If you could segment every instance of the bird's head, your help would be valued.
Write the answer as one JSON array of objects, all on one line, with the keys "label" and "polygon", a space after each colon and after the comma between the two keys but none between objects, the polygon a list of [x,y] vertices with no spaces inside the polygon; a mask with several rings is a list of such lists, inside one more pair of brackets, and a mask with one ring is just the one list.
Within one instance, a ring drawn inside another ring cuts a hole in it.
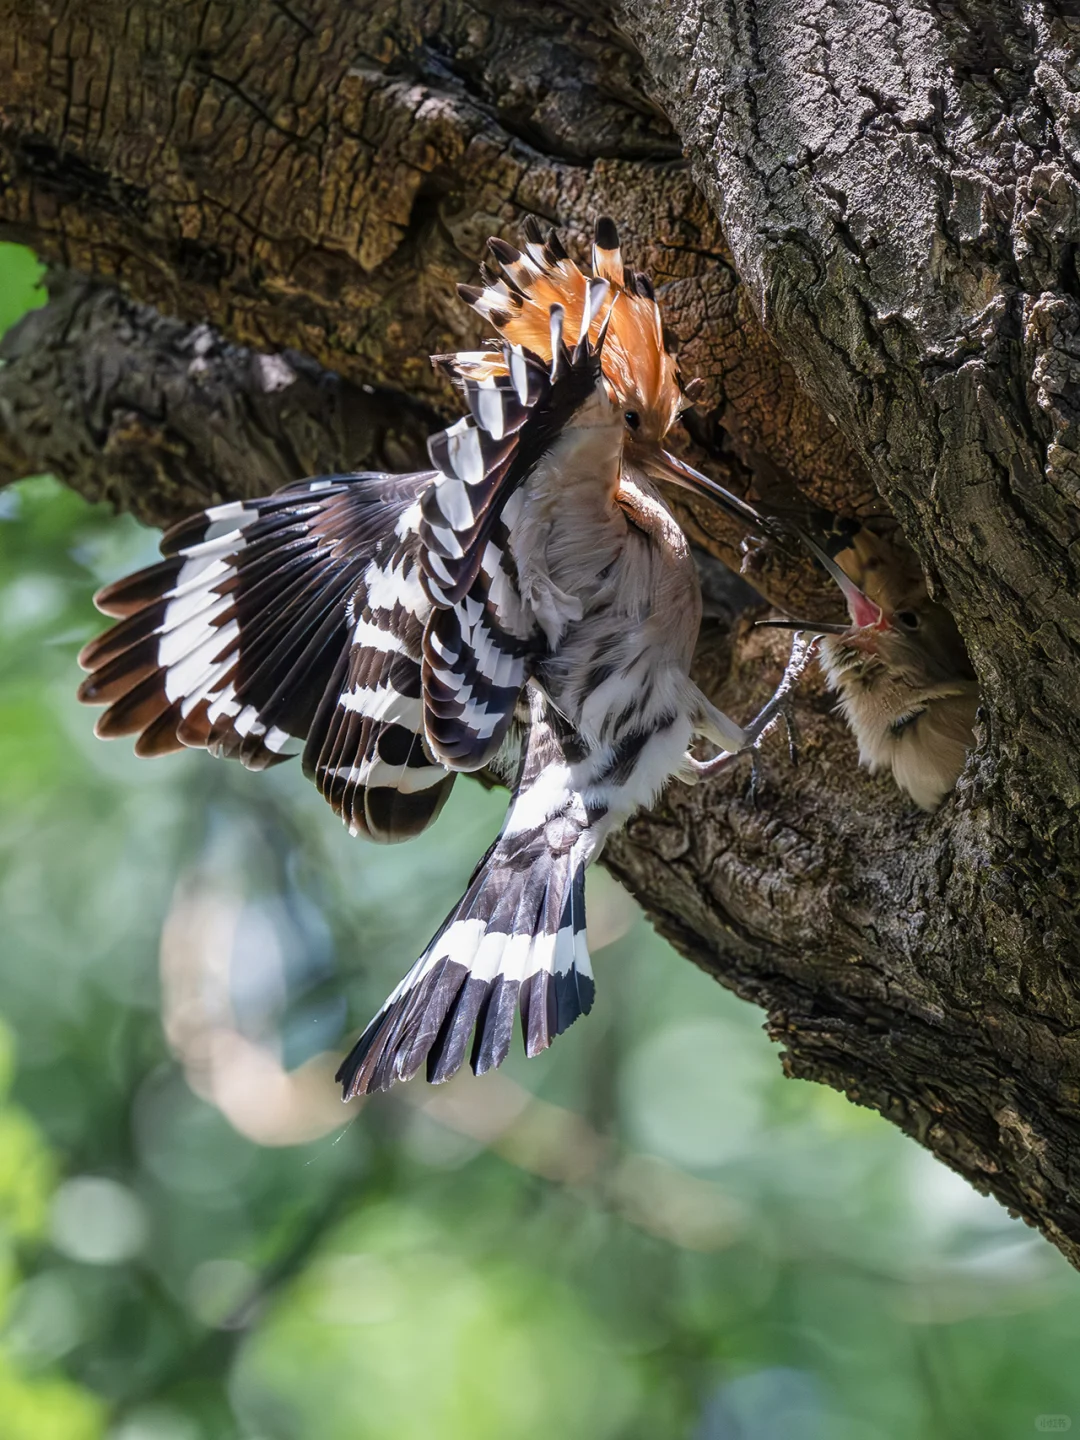
[{"label": "bird's head", "polygon": [[847,548],[835,556],[838,567],[847,579],[846,599],[853,624],[851,630],[832,643],[838,660],[849,650],[853,662],[861,656],[876,658],[893,674],[916,686],[933,685],[959,679],[974,679],[974,672],[958,629],[948,609],[931,598],[921,564],[899,531],[887,522],[870,522],[857,531]]},{"label": "bird's head", "polygon": [[850,625],[797,621],[801,628],[813,628],[825,636],[831,667],[835,674],[858,671],[866,675],[885,673],[913,687],[932,686],[961,679],[975,679],[962,638],[949,611],[930,597],[925,577],[913,551],[894,528],[885,523],[871,521],[855,532],[846,548],[831,558],[809,535],[799,532],[803,541],[835,581],[848,606]]},{"label": "bird's head", "polygon": [[[459,295],[512,345],[518,345],[547,362],[552,359],[550,315],[554,306],[561,310],[567,335],[580,334],[597,280],[607,283],[606,300],[587,323],[590,344],[600,350],[604,384],[623,425],[624,462],[653,480],[672,483],[714,502],[750,530],[775,529],[766,516],[664,449],[664,441],[681,412],[696,402],[700,381],[684,381],[675,356],[675,338],[664,323],[651,278],[625,264],[615,223],[604,216],[595,223],[591,275],[572,260],[554,229],[545,236],[535,218],[525,221],[522,251],[496,237],[488,242],[493,264],[481,266],[482,286],[458,286]],[[498,352],[488,350],[439,358],[451,372],[477,379],[499,373],[504,365]]]},{"label": "bird's head", "polygon": [[[602,346],[602,371],[610,399],[622,417],[628,454],[651,472],[664,468],[663,441],[681,411],[693,402],[693,386],[683,386],[670,333],[665,328],[650,278],[624,264],[616,225],[605,217],[596,222],[591,275],[572,260],[554,229],[545,236],[532,217],[524,226],[524,245],[521,251],[498,237],[489,241],[491,264],[480,267],[483,286],[458,286],[459,295],[508,341],[549,362],[552,356],[550,314],[553,306],[561,307],[567,335],[581,334],[590,295],[590,279],[607,281],[607,299],[588,322],[589,342]],[[486,360],[496,371],[501,363],[496,352],[474,352],[462,357],[475,376]],[[664,477],[686,483],[685,477],[669,474]]]}]

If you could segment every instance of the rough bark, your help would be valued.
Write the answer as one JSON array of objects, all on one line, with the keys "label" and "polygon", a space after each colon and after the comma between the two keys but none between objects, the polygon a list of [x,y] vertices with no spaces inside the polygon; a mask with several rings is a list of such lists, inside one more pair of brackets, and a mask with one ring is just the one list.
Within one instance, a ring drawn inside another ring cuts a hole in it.
[{"label": "rough bark", "polygon": [[90,500],[106,500],[152,525],[163,525],[221,500],[263,494],[299,477],[356,468],[410,470],[426,465],[424,439],[438,419],[429,409],[397,391],[353,385],[297,352],[259,353],[229,342],[209,326],[190,326],[135,302],[101,282],[64,273],[50,278],[50,303],[28,314],[0,343],[0,485],[35,471],[62,475]]},{"label": "rough bark", "polygon": [[[251,493],[307,470],[411,461],[434,419],[453,405],[423,357],[478,336],[451,283],[471,276],[484,239],[534,212],[560,223],[581,248],[597,212],[618,217],[638,265],[657,276],[687,371],[708,383],[684,443],[736,489],[765,478],[764,455],[814,500],[858,514],[887,499],[960,622],[984,690],[979,741],[955,797],[933,818],[914,814],[893,788],[854,770],[854,746],[813,681],[801,692],[801,763],[770,750],[755,799],[742,775],[693,792],[677,787],[610,849],[609,860],[684,954],[766,1009],[791,1073],[833,1084],[884,1114],[1080,1260],[1078,994],[1080,847],[1076,821],[1080,619],[1076,570],[1080,369],[1080,92],[1074,23],[1045,3],[834,0],[794,12],[787,0],[619,0],[605,13],[500,0],[210,5],[0,1],[0,224],[51,261],[124,287],[62,283],[49,307],[9,339],[0,384],[0,480],[48,465],[72,485],[160,522],[212,496]],[[706,631],[699,666],[727,710],[750,713],[776,670],[782,642],[742,622]],[[817,582],[798,564],[772,556],[755,577],[768,593],[808,604]],[[694,539],[723,559],[737,556],[737,536],[700,507],[684,516]]]}]

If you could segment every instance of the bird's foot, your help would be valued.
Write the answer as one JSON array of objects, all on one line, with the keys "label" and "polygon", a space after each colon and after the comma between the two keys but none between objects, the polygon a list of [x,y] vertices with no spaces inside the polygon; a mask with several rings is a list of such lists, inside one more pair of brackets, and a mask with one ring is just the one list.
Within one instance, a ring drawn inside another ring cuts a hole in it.
[{"label": "bird's foot", "polygon": [[791,653],[780,681],[773,695],[744,732],[744,740],[740,747],[704,761],[689,757],[688,783],[695,783],[714,778],[730,769],[745,755],[750,754],[752,763],[751,796],[756,795],[760,774],[760,746],[782,720],[786,726],[792,763],[796,761],[796,733],[792,702],[794,688],[816,653],[819,635],[807,636],[797,631],[793,638]]}]

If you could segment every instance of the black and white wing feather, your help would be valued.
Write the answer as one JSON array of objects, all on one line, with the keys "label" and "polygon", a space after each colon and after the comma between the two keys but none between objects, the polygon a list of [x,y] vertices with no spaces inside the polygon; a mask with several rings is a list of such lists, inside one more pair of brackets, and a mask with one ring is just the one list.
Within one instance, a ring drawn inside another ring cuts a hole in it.
[{"label": "black and white wing feather", "polygon": [[434,820],[453,785],[454,773],[433,758],[425,737],[421,647],[431,605],[422,584],[415,527],[417,501],[398,517],[394,543],[367,568],[364,583],[349,606],[350,643],[341,663],[341,678],[328,690],[313,724],[304,755],[305,770],[353,834],[393,841],[419,832]]},{"label": "black and white wing feather", "polygon": [[344,644],[346,602],[363,575],[365,560],[361,547],[342,544],[357,526],[355,481],[345,477],[308,481],[263,498],[214,507],[173,527],[161,540],[162,562],[99,591],[97,607],[122,622],[84,648],[79,663],[91,672],[79,690],[82,701],[109,706],[94,728],[103,737],[137,733],[136,753],[147,756],[199,745],[258,769],[297,752]]},{"label": "black and white wing feather", "polygon": [[415,523],[420,497],[434,477],[426,472],[416,475],[359,474],[304,481],[258,499],[214,507],[174,527],[162,540],[162,562],[100,591],[97,606],[121,622],[85,648],[79,662],[90,671],[79,698],[108,707],[95,728],[103,738],[137,733],[136,753],[151,756],[197,745],[260,769],[303,751],[306,771],[353,830],[384,841],[405,838],[431,823],[453,780],[423,749],[420,640],[432,606],[419,581]]},{"label": "black and white wing feather", "polygon": [[600,355],[585,343],[569,354],[562,341],[562,315],[556,306],[552,327],[553,363],[549,366],[516,346],[502,346],[503,372],[476,378],[466,356],[457,371],[471,414],[432,439],[428,448],[438,476],[422,498],[419,530],[427,591],[434,606],[424,637],[425,729],[434,756],[456,770],[478,770],[491,762],[505,739],[542,634],[536,617],[522,597],[508,539],[519,519],[522,485],[600,378]]}]

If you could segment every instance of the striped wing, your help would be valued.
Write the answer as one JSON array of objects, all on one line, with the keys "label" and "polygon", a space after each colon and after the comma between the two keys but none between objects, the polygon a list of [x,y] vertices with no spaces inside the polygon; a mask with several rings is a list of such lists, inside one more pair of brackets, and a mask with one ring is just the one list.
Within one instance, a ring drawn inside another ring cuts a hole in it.
[{"label": "striped wing", "polygon": [[[285,487],[272,496],[215,507],[180,524],[163,537],[162,562],[100,591],[96,603],[121,622],[85,648],[79,660],[90,672],[80,691],[81,700],[109,706],[95,728],[103,738],[137,733],[136,754],[151,756],[199,745],[257,770],[304,751],[304,768],[354,831],[390,841],[416,833],[435,817],[452,780],[425,760],[424,781],[399,805],[396,786],[404,775],[377,763],[382,753],[402,753],[401,727],[409,723],[413,743],[420,746],[420,637],[431,605],[418,583],[416,561],[403,553],[410,542],[415,553],[418,498],[434,477],[421,475],[364,474],[316,479]],[[379,709],[342,735],[335,713],[360,704],[374,710]],[[329,733],[335,736],[333,774],[322,760]],[[373,792],[358,806],[357,789]],[[401,590],[395,601],[386,598],[395,585]]]},{"label": "striped wing", "polygon": [[471,414],[431,438],[428,451],[438,474],[421,501],[420,538],[432,561],[425,563],[433,583],[432,598],[440,605],[456,604],[468,591],[482,557],[482,541],[509,494],[525,476],[521,460],[537,447],[529,441],[553,430],[547,421],[551,386],[546,366],[519,349],[503,346],[505,373],[475,377],[467,373],[459,376]]},{"label": "striped wing", "polygon": [[533,412],[551,388],[546,368],[522,352],[505,347],[506,374],[462,379],[471,416],[431,440],[430,453],[440,475],[423,500],[421,533],[428,590],[436,606],[425,631],[423,676],[426,732],[435,754],[456,769],[480,769],[492,759],[502,744],[527,674],[527,663],[536,635],[535,621],[522,601],[507,544],[506,508],[513,509],[516,485],[520,483],[519,440],[524,427],[544,418]]},{"label": "striped wing", "polygon": [[161,541],[162,562],[105,588],[95,597],[98,608],[121,622],[82,651],[79,663],[91,672],[79,691],[82,701],[109,706],[94,728],[104,738],[137,733],[136,753],[150,756],[199,745],[259,769],[297,752],[295,741],[304,738],[345,640],[346,599],[361,579],[365,562],[357,547],[343,544],[357,527],[355,482],[345,477],[304,482],[269,497],[214,507],[172,528]]},{"label": "striped wing", "polygon": [[304,757],[305,770],[353,834],[390,842],[419,833],[436,818],[453,785],[454,773],[433,759],[425,738],[422,675],[422,642],[431,604],[423,587],[418,556],[419,544],[412,522],[416,506],[402,515],[394,547],[370,565],[350,611],[350,643],[341,663],[341,679],[327,692],[308,739]]},{"label": "striped wing", "polygon": [[454,769],[473,770],[490,764],[504,743],[537,643],[538,629],[534,615],[520,597],[516,570],[509,547],[510,528],[519,505],[519,495],[510,497],[483,547],[478,568],[468,591],[456,605],[434,609],[424,636],[423,667],[426,730],[433,752]]},{"label": "striped wing", "polygon": [[[536,618],[522,598],[509,542],[520,513],[523,484],[600,379],[600,354],[585,341],[569,353],[562,342],[562,311],[555,307],[551,315],[551,367],[516,346],[503,345],[500,371],[494,372],[498,356],[462,357],[455,368],[469,405],[470,415],[431,440],[429,449],[438,477],[422,499],[419,530],[426,587],[434,606],[423,639],[423,672],[426,734],[434,756],[456,770],[476,770],[490,763],[503,743],[541,638]],[[590,297],[597,309],[608,287],[600,283]]]}]

